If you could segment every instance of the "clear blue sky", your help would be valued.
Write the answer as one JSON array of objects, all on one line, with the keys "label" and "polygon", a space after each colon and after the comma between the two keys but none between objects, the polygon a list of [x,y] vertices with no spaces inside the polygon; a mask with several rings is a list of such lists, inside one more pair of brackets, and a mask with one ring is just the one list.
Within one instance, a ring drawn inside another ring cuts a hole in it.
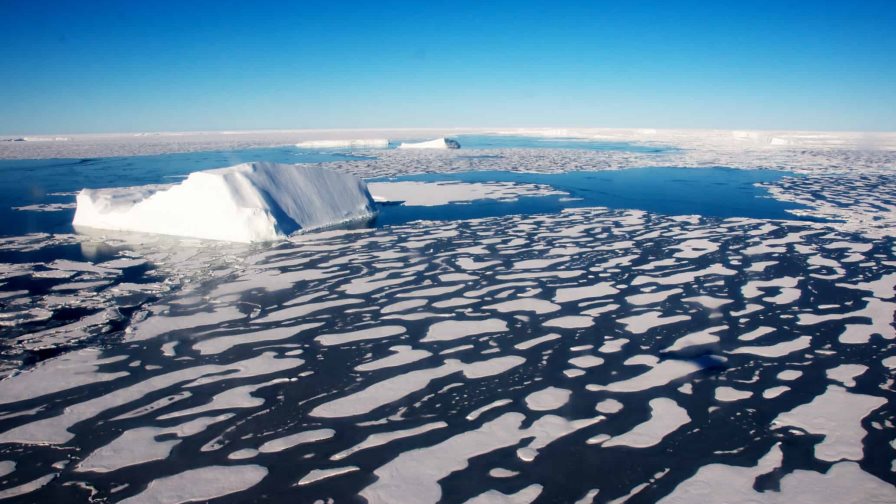
[{"label": "clear blue sky", "polygon": [[896,0],[784,1],[534,2],[466,1],[363,2],[175,1],[67,1],[0,0],[0,134],[226,129],[493,126],[553,126],[896,130]]}]

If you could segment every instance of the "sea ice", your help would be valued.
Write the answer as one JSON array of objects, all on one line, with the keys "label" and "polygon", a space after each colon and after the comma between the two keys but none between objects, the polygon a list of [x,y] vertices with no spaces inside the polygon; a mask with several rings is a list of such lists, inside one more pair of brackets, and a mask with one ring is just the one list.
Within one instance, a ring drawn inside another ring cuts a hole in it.
[{"label": "sea ice", "polygon": [[302,148],[313,148],[317,149],[322,148],[387,148],[389,145],[389,139],[373,138],[371,139],[327,140],[311,140],[298,142],[295,147]]},{"label": "sea ice", "polygon": [[603,443],[602,447],[625,446],[637,448],[644,448],[656,445],[665,437],[690,421],[690,417],[685,409],[681,407],[673,400],[666,398],[657,398],[650,401],[651,415],[649,419],[643,423],[639,424],[629,431],[613,438]]}]

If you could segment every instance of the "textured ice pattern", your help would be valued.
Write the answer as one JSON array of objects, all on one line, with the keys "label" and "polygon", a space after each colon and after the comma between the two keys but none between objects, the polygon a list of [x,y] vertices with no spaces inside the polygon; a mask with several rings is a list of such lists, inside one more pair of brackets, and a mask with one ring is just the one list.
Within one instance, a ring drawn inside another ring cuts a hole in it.
[{"label": "textured ice pattern", "polygon": [[[896,253],[892,237],[874,239],[821,224],[659,216],[637,211],[583,209],[554,215],[496,218],[311,235],[274,246],[191,247],[167,242],[121,243],[117,258],[91,263],[64,262],[15,264],[15,255],[66,246],[109,246],[89,237],[37,236],[4,241],[5,318],[20,329],[73,306],[92,314],[48,333],[17,334],[20,344],[36,348],[78,348],[78,341],[104,335],[112,344],[65,353],[0,382],[0,497],[18,496],[28,502],[98,499],[133,502],[248,501],[258,498],[298,502],[347,501],[359,495],[371,502],[561,502],[652,501],[893,502],[896,498],[893,378],[896,371]],[[39,291],[23,287],[24,279],[43,278]]]},{"label": "textured ice pattern", "polygon": [[[5,380],[0,381],[0,498],[28,502],[250,502],[254,501],[414,503],[439,502],[896,502],[896,325],[896,183],[894,135],[644,131],[587,133],[678,148],[652,151],[548,149],[370,150],[370,157],[327,163],[326,167],[368,178],[420,172],[505,169],[547,172],[654,166],[777,168],[806,174],[767,185],[774,197],[804,204],[803,214],[840,221],[819,223],[661,216],[644,212],[584,209],[543,216],[508,217],[322,233],[259,247],[153,236],[41,234],[0,238],[0,322]],[[1,157],[89,156],[268,145],[340,138],[270,132],[133,136],[127,139],[86,136],[58,142],[3,142]],[[17,209],[16,216],[71,210],[63,203]],[[540,134],[561,137],[585,133],[559,130]],[[503,187],[490,186],[490,197],[507,197]],[[379,131],[368,138],[403,138]],[[450,132],[401,135],[433,138]]]}]

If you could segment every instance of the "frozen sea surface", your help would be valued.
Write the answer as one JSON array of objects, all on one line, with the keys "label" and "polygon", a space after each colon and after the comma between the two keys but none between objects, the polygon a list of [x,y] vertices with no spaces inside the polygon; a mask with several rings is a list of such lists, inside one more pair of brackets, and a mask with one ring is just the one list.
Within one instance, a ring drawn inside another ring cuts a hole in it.
[{"label": "frozen sea surface", "polygon": [[[570,208],[550,213],[436,221],[314,234],[265,245],[244,245],[144,235],[78,235],[37,225],[33,234],[9,230],[0,241],[0,318],[7,378],[0,383],[0,497],[22,502],[105,501],[225,501],[512,502],[896,502],[896,344],[896,246],[889,224],[893,209],[892,153],[812,152],[812,162],[789,151],[766,154],[769,163],[724,163],[735,167],[767,167],[807,174],[762,182],[779,201],[799,201],[806,216],[837,220],[824,222],[656,213],[631,209]],[[631,154],[644,166],[685,154],[512,148],[443,154],[384,152],[318,160],[365,178],[512,168],[544,173],[597,168]],[[10,210],[12,216],[60,214],[48,211]],[[837,172],[846,159],[857,160],[854,173]],[[120,186],[113,175],[100,183]]]}]

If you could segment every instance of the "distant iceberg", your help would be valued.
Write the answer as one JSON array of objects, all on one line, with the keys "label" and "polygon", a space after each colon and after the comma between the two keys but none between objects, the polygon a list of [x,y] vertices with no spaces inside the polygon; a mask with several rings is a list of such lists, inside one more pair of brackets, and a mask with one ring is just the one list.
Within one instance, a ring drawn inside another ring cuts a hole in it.
[{"label": "distant iceberg", "polygon": [[49,142],[68,141],[71,139],[67,137],[19,137],[17,138],[3,139],[4,141],[21,142]]},{"label": "distant iceberg", "polygon": [[77,196],[77,206],[73,226],[110,230],[142,232],[248,243],[281,239],[296,232],[325,228],[348,222],[369,219],[374,213],[374,203],[364,182],[355,176],[312,166],[254,162],[223,168],[191,173],[182,183],[169,186],[148,186],[106,189],[83,189]]},{"label": "distant iceberg", "polygon": [[304,148],[387,148],[389,145],[389,139],[351,139],[347,140],[314,140],[298,142],[295,147]]},{"label": "distant iceberg", "polygon": [[413,143],[409,142],[403,142],[397,147],[400,149],[460,149],[460,144],[456,140],[445,138],[441,138],[433,140]]}]

